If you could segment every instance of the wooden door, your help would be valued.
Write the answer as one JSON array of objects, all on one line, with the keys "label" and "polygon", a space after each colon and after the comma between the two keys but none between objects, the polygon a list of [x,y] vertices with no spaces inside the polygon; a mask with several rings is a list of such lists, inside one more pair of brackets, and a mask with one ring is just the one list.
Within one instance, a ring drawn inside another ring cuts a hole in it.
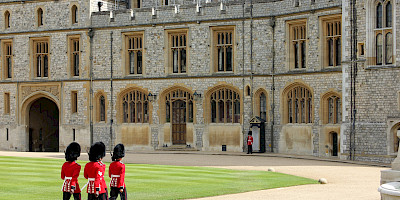
[{"label": "wooden door", "polygon": [[177,100],[172,103],[172,141],[174,145],[185,144],[186,144],[186,102],[182,100]]}]

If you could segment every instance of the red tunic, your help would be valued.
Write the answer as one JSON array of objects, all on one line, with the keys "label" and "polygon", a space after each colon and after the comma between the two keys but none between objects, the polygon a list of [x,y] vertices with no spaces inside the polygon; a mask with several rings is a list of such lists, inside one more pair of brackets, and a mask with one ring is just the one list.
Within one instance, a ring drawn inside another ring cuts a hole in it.
[{"label": "red tunic", "polygon": [[74,193],[81,193],[80,188],[78,183],[78,179],[81,168],[81,166],[77,163],[75,161],[71,162],[68,161],[63,164],[61,172],[61,179],[65,180],[64,181],[62,189],[63,192],[71,192],[71,187],[75,187],[75,189]]},{"label": "red tunic", "polygon": [[110,187],[126,188],[125,187],[124,179],[125,175],[125,164],[120,161],[114,161],[114,162],[110,164],[109,171],[109,177],[111,178]]},{"label": "red tunic", "polygon": [[253,137],[249,135],[248,138],[247,145],[252,145],[253,143]]},{"label": "red tunic", "polygon": [[97,162],[90,162],[85,165],[84,174],[84,176],[87,180],[88,178],[87,193],[95,194],[97,190],[98,192],[99,190],[99,194],[106,193],[106,189],[107,187],[104,178],[105,171],[106,165],[100,161]]}]

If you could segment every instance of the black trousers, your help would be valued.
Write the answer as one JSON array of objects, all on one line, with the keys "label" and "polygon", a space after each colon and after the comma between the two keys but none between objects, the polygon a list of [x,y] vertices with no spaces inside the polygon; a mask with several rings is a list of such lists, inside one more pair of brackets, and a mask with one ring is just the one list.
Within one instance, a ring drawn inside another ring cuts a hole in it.
[{"label": "black trousers", "polygon": [[248,150],[247,154],[250,154],[248,153],[252,154],[252,145],[248,145]]},{"label": "black trousers", "polygon": [[127,194],[126,187],[124,187],[124,189],[122,193],[119,190],[121,189],[116,187],[111,187],[110,194],[110,200],[116,200],[118,196],[119,193],[121,200],[127,200]]},{"label": "black trousers", "polygon": [[106,187],[106,192],[101,194],[98,194],[100,195],[96,198],[95,194],[88,193],[88,200],[109,200],[108,197],[108,192]]},{"label": "black trousers", "polygon": [[[70,200],[71,194],[72,193],[67,192],[63,192],[63,200]],[[81,193],[74,193],[73,196],[74,200],[81,200]]]}]

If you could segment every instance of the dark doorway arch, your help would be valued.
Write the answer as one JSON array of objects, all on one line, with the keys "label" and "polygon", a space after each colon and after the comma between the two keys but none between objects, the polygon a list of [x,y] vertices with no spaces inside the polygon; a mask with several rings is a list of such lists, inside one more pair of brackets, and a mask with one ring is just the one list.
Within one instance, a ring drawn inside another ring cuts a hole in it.
[{"label": "dark doorway arch", "polygon": [[59,152],[59,110],[57,104],[47,98],[42,97],[38,99],[32,103],[29,109],[29,151],[34,152],[38,151],[55,152]]},{"label": "dark doorway arch", "polygon": [[331,138],[330,138],[332,149],[331,156],[338,156],[339,145],[338,138],[338,134],[336,132],[332,132],[330,135]]}]

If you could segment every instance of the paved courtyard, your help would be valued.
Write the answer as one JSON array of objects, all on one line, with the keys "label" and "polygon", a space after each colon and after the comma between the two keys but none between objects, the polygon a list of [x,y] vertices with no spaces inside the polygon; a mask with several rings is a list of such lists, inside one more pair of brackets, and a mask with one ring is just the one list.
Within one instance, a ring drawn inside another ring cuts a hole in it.
[{"label": "paved courtyard", "polygon": [[[224,154],[214,154],[203,152],[184,153],[180,152],[141,152],[139,153],[128,153],[123,162],[130,163],[157,164],[166,165],[199,166],[246,170],[261,170],[266,171],[272,167],[278,172],[300,176],[314,179],[325,178],[330,182],[325,185],[320,184],[299,186],[235,194],[204,198],[209,200],[230,199],[246,199],[293,200],[297,199],[306,200],[334,199],[363,200],[380,200],[380,195],[377,189],[379,187],[380,175],[380,171],[388,168],[338,162],[292,158],[271,154],[274,156],[262,155],[258,154],[248,155],[242,153]],[[0,151],[0,155],[24,156],[30,157],[64,158],[64,153],[40,153],[18,152],[8,152]],[[79,159],[82,160],[87,160],[87,154],[83,153]],[[106,161],[109,161],[109,154]]]}]

